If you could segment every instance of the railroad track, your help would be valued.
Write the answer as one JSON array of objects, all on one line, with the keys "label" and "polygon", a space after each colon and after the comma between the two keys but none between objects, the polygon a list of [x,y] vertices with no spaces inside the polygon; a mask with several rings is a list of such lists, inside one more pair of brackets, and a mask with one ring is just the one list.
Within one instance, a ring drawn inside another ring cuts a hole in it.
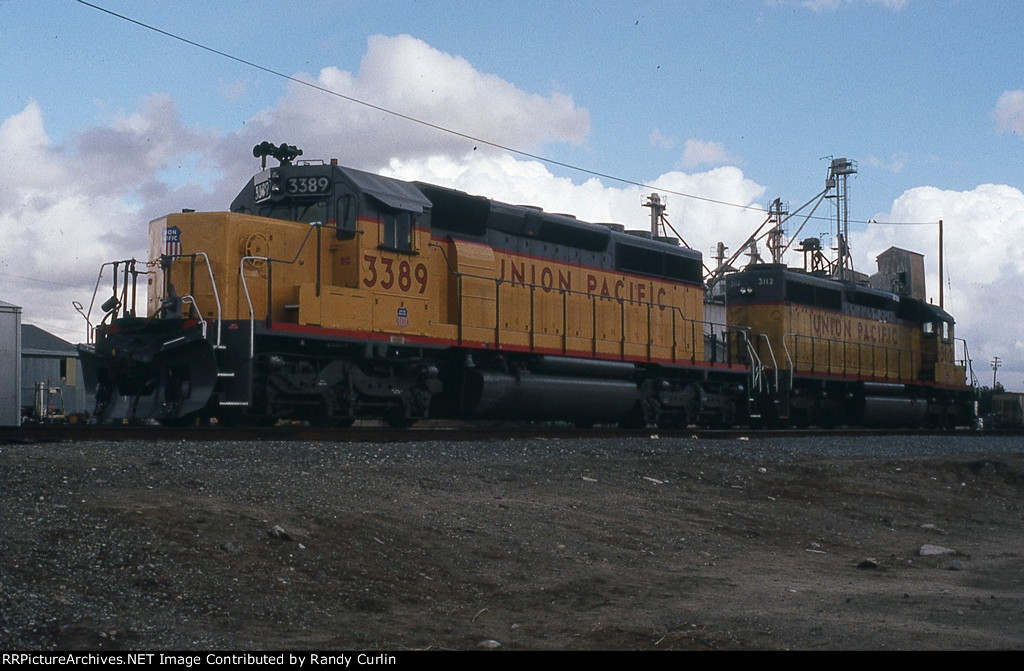
[{"label": "railroad track", "polygon": [[[793,429],[753,430],[745,428],[715,429],[693,428],[664,430],[653,427],[641,430],[627,430],[609,427],[584,429],[561,425],[541,424],[504,424],[470,425],[454,423],[430,423],[406,429],[396,429],[368,423],[347,428],[323,428],[297,424],[283,424],[273,427],[247,428],[219,426],[166,427],[155,425],[104,425],[60,424],[26,425],[18,427],[0,427],[0,443],[26,443],[116,441],[242,441],[258,442],[281,441],[337,442],[410,442],[434,440],[455,441],[491,441],[517,439],[634,438],[638,437],[722,439],[832,436],[950,435],[936,430],[888,429]],[[1019,435],[1021,431],[986,431],[983,435]],[[974,430],[963,428],[956,431],[956,435],[982,435]]]}]

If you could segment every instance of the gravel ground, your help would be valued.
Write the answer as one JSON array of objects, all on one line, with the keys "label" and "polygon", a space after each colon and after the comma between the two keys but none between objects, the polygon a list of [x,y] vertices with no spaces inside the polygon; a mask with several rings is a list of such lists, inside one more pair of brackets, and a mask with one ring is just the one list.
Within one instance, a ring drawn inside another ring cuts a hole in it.
[{"label": "gravel ground", "polygon": [[1015,436],[716,440],[658,439],[439,441],[393,444],[123,442],[0,446],[0,648],[5,650],[552,649],[1019,649],[1024,647],[1024,441]]}]

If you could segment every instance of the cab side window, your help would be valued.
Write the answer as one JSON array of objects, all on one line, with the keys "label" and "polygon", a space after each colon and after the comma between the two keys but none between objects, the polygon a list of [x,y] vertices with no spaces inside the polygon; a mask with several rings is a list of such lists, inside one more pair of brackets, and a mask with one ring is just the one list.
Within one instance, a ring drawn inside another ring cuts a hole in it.
[{"label": "cab side window", "polygon": [[382,224],[381,237],[381,247],[397,251],[409,252],[413,251],[413,239],[414,215],[407,211],[383,208],[379,211],[378,220]]},{"label": "cab side window", "polygon": [[351,239],[356,233],[357,199],[351,194],[344,194],[337,200],[336,225],[338,239],[345,240]]}]

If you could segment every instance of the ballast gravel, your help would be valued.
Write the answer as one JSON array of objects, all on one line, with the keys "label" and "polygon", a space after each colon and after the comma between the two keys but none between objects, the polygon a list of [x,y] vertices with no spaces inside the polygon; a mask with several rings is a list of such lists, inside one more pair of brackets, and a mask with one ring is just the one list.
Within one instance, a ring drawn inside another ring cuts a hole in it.
[{"label": "ballast gravel", "polygon": [[701,440],[652,436],[647,438],[438,440],[402,443],[216,442],[90,442],[0,446],[0,650],[133,650],[806,649],[1021,649],[1024,640],[1024,441],[1014,436],[895,436]]}]

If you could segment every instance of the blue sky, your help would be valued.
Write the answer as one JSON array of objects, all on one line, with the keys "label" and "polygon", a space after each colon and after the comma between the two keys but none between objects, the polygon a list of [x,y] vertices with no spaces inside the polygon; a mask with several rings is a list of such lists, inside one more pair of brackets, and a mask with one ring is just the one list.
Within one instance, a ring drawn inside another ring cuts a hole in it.
[{"label": "blue sky", "polygon": [[[370,1],[220,2],[95,0],[102,7],[278,72],[495,143],[657,188],[761,208],[777,196],[797,207],[822,189],[829,155],[856,159],[860,170],[850,183],[851,217],[856,221],[946,222],[946,307],[958,319],[958,335],[969,339],[977,374],[990,384],[993,355],[1005,362],[999,379],[1010,388],[1024,389],[1024,339],[1005,315],[1020,313],[1024,261],[1017,252],[1023,238],[1024,64],[1019,36],[1024,3],[1010,1],[902,0],[786,0],[625,2],[515,1]],[[641,188],[487,147],[376,112],[159,34],[71,0],[0,0],[0,140],[8,155],[0,165],[0,300],[24,306],[26,318],[73,342],[84,337],[84,324],[69,302],[88,302],[100,261],[144,254],[147,220],[184,207],[223,209],[257,165],[247,150],[261,139],[299,144],[309,157],[338,157],[343,163],[408,178],[433,180],[492,197],[644,227]],[[707,254],[719,240],[734,248],[764,219],[758,212],[669,195],[669,218],[688,242]],[[937,296],[936,226],[854,226],[853,250],[857,269],[871,273],[874,257],[892,243],[926,253],[931,296]],[[811,222],[803,235],[823,233],[829,222]]]}]

